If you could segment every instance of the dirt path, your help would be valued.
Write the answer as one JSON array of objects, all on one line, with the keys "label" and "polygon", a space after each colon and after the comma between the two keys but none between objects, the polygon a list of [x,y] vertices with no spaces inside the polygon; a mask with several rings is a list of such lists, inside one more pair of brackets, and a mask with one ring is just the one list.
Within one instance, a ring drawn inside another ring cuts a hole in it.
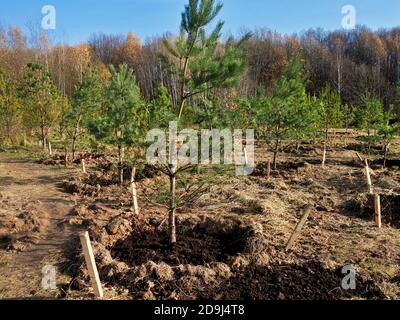
[{"label": "dirt path", "polygon": [[[26,160],[18,160],[9,155],[0,154],[0,207],[3,213],[13,218],[28,208],[33,208],[40,222],[40,231],[35,234],[22,252],[7,252],[0,249],[0,298],[23,298],[33,299],[53,298],[57,296],[59,290],[43,290],[41,286],[42,276],[42,268],[47,265],[56,265],[61,259],[63,245],[73,232],[67,224],[62,223],[72,207],[74,203],[70,196],[62,192],[57,186],[66,174],[65,170],[52,167],[45,167]],[[57,284],[62,280],[57,273]]]}]

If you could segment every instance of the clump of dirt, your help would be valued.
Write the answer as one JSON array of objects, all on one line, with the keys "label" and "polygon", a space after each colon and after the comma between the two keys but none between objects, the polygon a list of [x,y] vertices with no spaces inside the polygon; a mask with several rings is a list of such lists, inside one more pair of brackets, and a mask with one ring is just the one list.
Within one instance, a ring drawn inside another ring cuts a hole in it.
[{"label": "clump of dirt", "polygon": [[309,166],[309,164],[303,161],[287,161],[285,162],[279,163],[277,167],[278,167],[279,170],[285,170],[283,171],[292,170],[296,170],[304,167]]},{"label": "clump of dirt", "polygon": [[257,176],[266,177],[268,173],[268,162],[258,162],[256,165],[256,166],[253,171],[252,176]]},{"label": "clump of dirt", "polygon": [[[201,221],[195,222],[191,217],[179,222],[177,231],[180,236],[179,242],[173,247],[168,246],[168,235],[166,229],[159,230],[149,223],[138,223],[134,224],[132,234],[127,238],[117,242],[113,247],[111,251],[112,256],[133,266],[142,264],[148,261],[160,262],[164,262],[170,265],[175,266],[182,264],[202,265],[213,262],[226,262],[230,257],[243,253],[249,249],[251,239],[255,233],[254,229],[250,226],[246,226],[239,220],[217,220],[204,217]],[[151,224],[156,224],[153,220]]]},{"label": "clump of dirt", "polygon": [[102,187],[98,184],[94,185],[84,183],[81,178],[72,178],[71,180],[67,180],[63,181],[60,185],[65,191],[66,192],[72,194],[77,194],[89,196],[95,196],[100,192],[101,188]]},{"label": "clump of dirt", "polygon": [[37,209],[35,205],[29,205],[17,214],[11,214],[8,212],[0,210],[0,249],[15,251],[22,251],[28,247],[31,244],[36,242],[40,234],[45,227],[44,222],[39,217]]},{"label": "clump of dirt", "polygon": [[[105,153],[91,152],[84,153],[75,153],[75,159],[71,163],[79,165],[84,158],[86,164],[90,164],[94,165],[99,164],[110,161],[111,157],[104,154]],[[65,165],[65,154],[56,152],[52,156],[48,155],[38,160],[38,164],[51,165]]]},{"label": "clump of dirt", "polygon": [[100,161],[104,161],[102,160],[108,157],[103,153],[93,152],[87,152],[85,153],[77,153],[75,156],[75,160],[72,162],[75,164],[81,164],[82,160],[85,160],[85,163],[88,164],[95,164],[99,162]]},{"label": "clump of dirt", "polygon": [[58,165],[65,164],[65,155],[59,154],[55,154],[51,156],[49,155],[40,159],[37,161],[39,164],[48,165]]},{"label": "clump of dirt", "polygon": [[339,270],[329,269],[325,267],[318,261],[310,261],[302,264],[294,263],[287,263],[271,264],[266,267],[264,266],[251,265],[234,277],[228,279],[217,287],[203,293],[202,298],[207,299],[212,299],[216,297],[225,300],[234,300],[238,299],[253,300],[333,300],[355,297],[372,299],[377,298],[381,299],[385,297],[379,288],[374,285],[373,282],[362,279],[357,279],[357,289],[348,291],[341,288],[342,275]]},{"label": "clump of dirt", "polygon": [[[373,203],[367,194],[360,194],[366,189],[362,166],[354,152],[333,144],[328,151],[325,170],[321,167],[322,149],[311,147],[295,154],[281,153],[277,170],[272,170],[270,179],[261,178],[267,175],[267,163],[272,154],[263,152],[253,175],[248,177],[234,177],[221,173],[221,183],[216,183],[200,197],[198,201],[177,210],[177,227],[178,243],[173,247],[168,245],[166,210],[155,203],[164,201],[163,190],[151,187],[167,182],[158,177],[158,170],[148,167],[150,172],[142,174],[141,168],[137,170],[136,181],[143,179],[138,185],[140,216],[133,213],[129,188],[119,185],[118,166],[106,159],[88,170],[89,174],[74,179],[70,188],[76,193],[84,196],[69,222],[84,226],[90,232],[101,279],[105,287],[121,292],[135,299],[333,299],[352,298],[381,299],[398,296],[398,288],[387,289],[397,272],[398,230],[388,227],[384,235],[373,225]],[[79,249],[69,263],[74,268],[72,288],[85,291],[90,281]],[[392,170],[374,170],[373,180],[375,189],[384,194],[394,194],[397,178]],[[306,205],[312,205],[314,208],[293,250],[286,252],[285,245],[299,220]],[[357,290],[342,290],[341,285],[343,276],[337,268],[350,263],[357,268]],[[131,167],[124,163],[124,178],[129,181]],[[395,211],[398,199],[394,198],[388,212]],[[198,179],[197,172],[192,171],[190,179]],[[343,197],[357,199],[343,204]],[[386,203],[383,195],[382,208],[384,216]],[[78,238],[73,249],[79,246]]]},{"label": "clump of dirt", "polygon": [[400,168],[400,160],[396,159],[387,159],[386,162],[386,164],[385,161],[382,157],[381,159],[377,159],[370,162],[370,165],[373,169],[382,167],[384,164],[385,163],[385,165],[387,168],[391,168],[396,169]]},{"label": "clump of dirt", "polygon": [[[110,285],[118,292],[123,292],[128,289],[131,296],[136,299],[246,299],[259,300],[292,299],[323,299],[327,300],[345,298],[384,298],[383,294],[374,284],[361,278],[357,278],[357,290],[344,291],[341,287],[342,275],[335,269],[326,267],[319,261],[288,263],[275,258],[268,254],[268,249],[265,242],[262,226],[252,222],[245,222],[237,217],[181,216],[178,220],[179,243],[172,247],[168,245],[166,227],[159,227],[163,216],[144,217],[140,215],[128,217],[111,217],[107,223],[91,227],[92,243],[101,279],[106,285]],[[83,290],[88,286],[89,278],[86,268],[82,268],[83,256],[76,250],[72,259],[76,261],[73,280],[68,288],[72,289]],[[113,227],[126,228],[128,223],[131,231],[113,232]]]},{"label": "clump of dirt", "polygon": [[[381,194],[380,196],[382,216],[382,223],[386,224],[396,228],[400,228],[400,195],[394,194]],[[354,214],[367,219],[374,220],[374,196],[366,194],[360,194],[354,199],[347,201],[345,205],[345,209]]]}]

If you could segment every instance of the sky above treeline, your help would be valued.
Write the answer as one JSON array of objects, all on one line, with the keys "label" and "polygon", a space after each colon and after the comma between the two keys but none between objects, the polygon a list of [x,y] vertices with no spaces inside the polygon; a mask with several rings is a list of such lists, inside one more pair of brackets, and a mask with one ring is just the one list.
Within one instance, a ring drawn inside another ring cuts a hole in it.
[{"label": "sky above treeline", "polygon": [[[73,44],[87,40],[92,33],[102,33],[125,34],[130,31],[137,35],[143,40],[148,37],[159,36],[167,32],[176,34],[179,29],[181,12],[188,0],[112,0],[108,1],[92,0],[15,0],[9,1],[1,0],[0,5],[0,24],[4,27],[11,25],[25,28],[30,24],[40,29],[43,16],[42,9],[45,5],[53,5],[56,11],[56,30],[50,31],[57,40]],[[284,34],[300,33],[306,29],[320,27],[326,30],[336,30],[342,28],[342,20],[345,15],[341,13],[344,5],[352,5],[356,11],[356,24],[365,25],[374,30],[400,26],[400,0],[271,0],[223,0],[224,5],[219,18],[225,21],[224,33],[236,35],[244,29],[251,29],[265,27]]]}]

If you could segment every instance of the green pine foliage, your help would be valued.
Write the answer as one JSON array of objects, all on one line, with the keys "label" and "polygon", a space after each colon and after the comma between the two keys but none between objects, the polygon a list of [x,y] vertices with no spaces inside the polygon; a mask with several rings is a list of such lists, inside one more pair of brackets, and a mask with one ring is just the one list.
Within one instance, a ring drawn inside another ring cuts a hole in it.
[{"label": "green pine foliage", "polygon": [[45,148],[47,139],[51,131],[54,127],[60,114],[60,106],[61,96],[59,93],[52,80],[49,70],[40,64],[34,63],[29,63],[26,67],[23,80],[20,87],[20,95],[22,102],[23,115],[24,119],[24,124],[27,129],[35,130],[39,136],[42,142],[43,148]]},{"label": "green pine foliage", "polygon": [[356,110],[356,119],[358,128],[367,131],[367,145],[368,151],[370,151],[371,145],[375,139],[375,135],[378,129],[382,125],[384,114],[383,105],[381,101],[376,97],[370,94],[371,93],[367,93],[362,97],[363,104]]},{"label": "green pine foliage", "polygon": [[328,84],[326,84],[320,94],[318,101],[318,113],[317,111],[319,128],[324,131],[324,136],[325,142],[327,142],[329,129],[336,127],[341,126],[343,117],[340,98],[338,94],[334,91],[331,88]]},{"label": "green pine foliage", "polygon": [[396,120],[396,116],[393,105],[391,105],[388,110],[383,112],[382,119],[381,123],[378,126],[378,134],[380,137],[383,145],[384,155],[384,167],[386,164],[386,162],[389,152],[390,145],[394,138],[400,134],[400,123],[395,121]]},{"label": "green pine foliage", "polygon": [[141,146],[144,144],[145,134],[144,134],[147,124],[144,119],[148,118],[146,109],[138,86],[133,71],[125,64],[120,66],[118,71],[111,66],[111,71],[112,77],[110,86],[106,90],[106,100],[104,109],[97,119],[91,119],[88,123],[88,127],[93,135],[108,145],[118,148],[119,161],[122,163],[123,149],[132,146]]},{"label": "green pine foliage", "polygon": [[283,139],[303,139],[308,136],[314,124],[315,118],[315,113],[306,92],[306,78],[304,74],[302,59],[294,58],[290,63],[279,80],[275,90],[271,96],[262,96],[256,105],[256,111],[259,115],[262,123],[266,127],[268,138],[273,141],[273,150],[274,154],[273,163],[274,168],[276,168],[277,162],[277,155],[280,149]]},{"label": "green pine foliage", "polygon": [[215,88],[230,88],[236,85],[241,74],[244,70],[246,65],[243,50],[243,46],[245,42],[251,36],[247,33],[242,39],[235,42],[232,36],[227,40],[223,49],[220,47],[221,33],[224,23],[222,22],[217,22],[213,30],[207,34],[207,28],[215,19],[223,7],[222,3],[216,3],[215,0],[190,0],[182,15],[180,35],[176,41],[172,43],[166,39],[164,44],[169,54],[160,56],[170,72],[176,74],[179,80],[179,94],[178,119],[181,119],[185,105],[188,99],[205,92],[207,92]]},{"label": "green pine foliage", "polygon": [[71,107],[69,111],[65,113],[62,120],[65,127],[65,131],[71,143],[73,160],[75,158],[76,146],[80,139],[86,132],[86,124],[92,120],[97,118],[104,103],[104,90],[105,86],[102,81],[97,70],[93,69],[88,73],[83,76],[82,81],[78,84],[74,93],[71,99]]},{"label": "green pine foliage", "polygon": [[172,101],[171,103],[171,98],[166,87],[162,85],[157,88],[157,89],[154,95],[149,103],[147,107],[148,109],[148,125],[150,129],[159,128],[167,128],[170,121],[176,120],[176,116],[173,112]]}]

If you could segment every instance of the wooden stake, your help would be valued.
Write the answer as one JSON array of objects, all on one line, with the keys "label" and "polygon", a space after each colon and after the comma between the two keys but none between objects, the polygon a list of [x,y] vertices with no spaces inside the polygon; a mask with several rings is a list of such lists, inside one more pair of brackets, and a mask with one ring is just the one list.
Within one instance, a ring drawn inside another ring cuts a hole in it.
[{"label": "wooden stake", "polygon": [[371,194],[373,194],[373,190],[372,183],[371,179],[369,166],[368,163],[368,159],[365,159],[365,167],[367,182],[368,188],[368,192]]},{"label": "wooden stake", "polygon": [[322,160],[322,168],[325,168],[326,158],[326,154],[327,152],[326,147],[326,143],[324,143],[323,157]]},{"label": "wooden stake", "polygon": [[52,154],[52,147],[51,142],[49,139],[48,144],[49,155],[52,156],[53,152]]},{"label": "wooden stake", "polygon": [[85,232],[80,233],[80,239],[85,259],[86,263],[90,276],[91,281],[96,297],[101,298],[103,297],[103,292],[98,272],[95,262],[95,260],[89,237],[89,233],[87,231]]},{"label": "wooden stake", "polygon": [[364,163],[364,159],[362,158],[358,152],[356,152],[357,158],[363,163]]},{"label": "wooden stake", "polygon": [[379,194],[375,194],[374,196],[374,200],[375,216],[375,222],[378,228],[380,228],[382,227],[381,216],[381,207],[380,196]]},{"label": "wooden stake", "polygon": [[356,154],[359,160],[363,163],[364,163],[364,160],[363,159],[357,151]]},{"label": "wooden stake", "polygon": [[137,192],[135,179],[136,173],[136,168],[134,167],[132,168],[131,179],[131,185],[132,197],[132,201],[134,212],[135,214],[139,214],[139,208],[137,198]]},{"label": "wooden stake", "polygon": [[65,159],[65,167],[69,166],[68,165],[68,151],[66,147],[64,151]]},{"label": "wooden stake", "polygon": [[271,173],[271,160],[268,160],[267,165],[267,179],[270,179]]},{"label": "wooden stake", "polygon": [[311,211],[312,207],[309,205],[306,209],[301,219],[297,225],[288,242],[285,250],[288,251],[293,247],[293,245],[299,236],[301,231],[309,216]]},{"label": "wooden stake", "polygon": [[86,169],[85,160],[83,159],[81,160],[82,166],[82,171],[85,175],[86,173]]}]

